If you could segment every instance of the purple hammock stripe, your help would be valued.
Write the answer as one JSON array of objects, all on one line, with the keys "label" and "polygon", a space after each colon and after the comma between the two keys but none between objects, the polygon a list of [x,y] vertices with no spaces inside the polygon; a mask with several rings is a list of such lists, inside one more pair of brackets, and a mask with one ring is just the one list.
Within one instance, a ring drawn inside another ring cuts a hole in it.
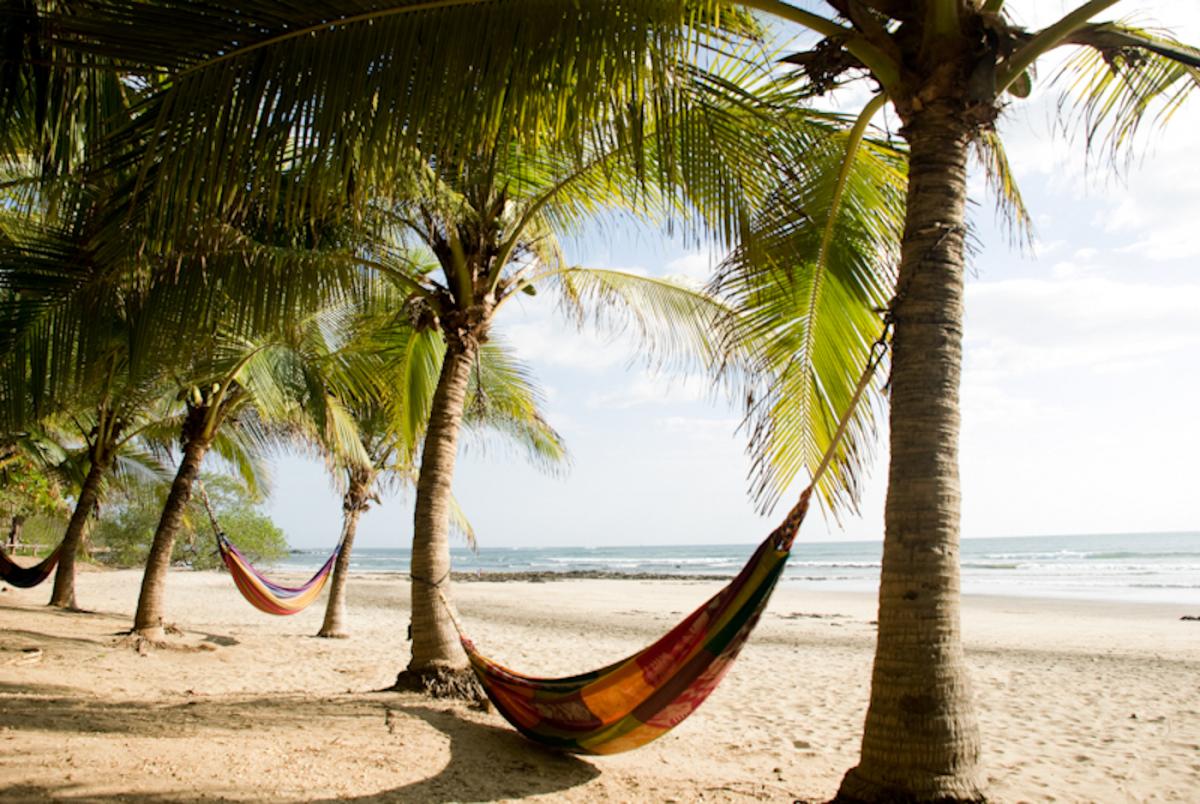
[{"label": "purple hammock stripe", "polygon": [[298,587],[282,586],[271,581],[258,570],[253,565],[227,538],[222,535],[219,538],[224,548],[231,552],[254,576],[276,596],[284,599],[294,597],[302,594],[323,580],[324,576],[330,571],[342,548],[342,543],[338,544],[322,567],[305,583]]}]

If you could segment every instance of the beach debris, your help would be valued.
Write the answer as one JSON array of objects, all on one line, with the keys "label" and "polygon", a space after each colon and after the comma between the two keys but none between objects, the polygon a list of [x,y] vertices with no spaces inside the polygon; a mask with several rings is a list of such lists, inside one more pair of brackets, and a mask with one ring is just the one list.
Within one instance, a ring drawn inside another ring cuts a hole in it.
[{"label": "beach debris", "polygon": [[23,665],[36,663],[43,658],[43,652],[41,648],[35,647],[21,649],[20,655],[4,662],[5,665]]},{"label": "beach debris", "polygon": [[1200,621],[1200,616],[1194,615],[1184,615],[1179,618],[1183,621]]}]

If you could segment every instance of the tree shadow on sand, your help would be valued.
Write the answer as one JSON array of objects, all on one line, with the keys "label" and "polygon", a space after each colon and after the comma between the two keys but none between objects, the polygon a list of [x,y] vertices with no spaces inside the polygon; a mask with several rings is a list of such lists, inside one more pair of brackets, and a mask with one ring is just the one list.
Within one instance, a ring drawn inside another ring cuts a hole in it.
[{"label": "tree shadow on sand", "polygon": [[395,705],[390,710],[421,719],[449,738],[450,759],[438,775],[394,789],[361,796],[329,798],[317,801],[413,802],[489,801],[504,798],[515,799],[562,792],[583,785],[597,777],[601,773],[594,765],[575,756],[549,750],[530,741],[511,730],[462,718],[454,711],[416,705]]},{"label": "tree shadow on sand", "polygon": [[[326,730],[341,733],[378,729],[381,741],[394,731],[403,734],[414,728],[412,721],[422,721],[448,739],[448,758],[427,769],[415,768],[404,777],[417,780],[399,787],[350,797],[316,789],[304,797],[305,801],[415,802],[483,801],[559,793],[590,782],[601,773],[595,766],[579,758],[546,750],[507,728],[481,722],[457,709],[427,705],[416,695],[367,693],[344,696],[309,696],[304,694],[203,696],[152,701],[131,700],[113,701],[79,695],[79,691],[45,684],[17,684],[0,682],[0,728],[17,734],[26,729],[70,735],[101,735],[170,738],[183,734],[213,736],[237,740],[236,732],[245,732],[248,740],[262,740],[284,731]],[[78,783],[65,780],[10,785],[0,795],[5,801],[40,801],[81,795]],[[120,800],[154,804],[160,802],[194,800],[193,789],[163,793],[122,793]],[[412,765],[401,744],[396,746],[394,761],[398,766]],[[216,796],[244,797],[246,789],[221,789]]]}]

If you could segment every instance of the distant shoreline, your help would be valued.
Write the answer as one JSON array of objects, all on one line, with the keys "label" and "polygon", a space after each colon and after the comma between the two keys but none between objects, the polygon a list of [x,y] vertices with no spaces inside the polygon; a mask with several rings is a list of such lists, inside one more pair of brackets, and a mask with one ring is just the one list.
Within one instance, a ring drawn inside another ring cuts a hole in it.
[{"label": "distant shoreline", "polygon": [[608,570],[518,571],[497,571],[481,570],[451,572],[451,580],[461,582],[528,582],[537,583],[566,580],[593,580],[710,581],[728,582],[733,576],[729,575],[690,573],[625,572]]}]

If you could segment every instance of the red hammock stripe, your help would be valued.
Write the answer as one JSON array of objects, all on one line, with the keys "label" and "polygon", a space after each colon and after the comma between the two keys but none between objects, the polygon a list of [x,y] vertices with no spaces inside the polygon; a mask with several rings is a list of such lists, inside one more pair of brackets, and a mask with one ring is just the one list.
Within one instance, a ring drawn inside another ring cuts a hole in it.
[{"label": "red hammock stripe", "polygon": [[223,535],[218,535],[218,544],[221,557],[243,597],[256,608],[268,614],[284,616],[298,613],[308,607],[320,594],[331,573],[341,549],[341,543],[336,547],[322,567],[305,583],[297,587],[290,587],[277,584],[268,579],[252,565],[246,557]]},{"label": "red hammock stripe", "polygon": [[523,676],[482,656],[468,637],[460,632],[462,644],[483,687],[500,713],[526,737],[563,750],[598,754],[615,753],[640,747],[674,728],[699,707],[725,675],[754,628],[784,568],[790,550],[777,546],[774,536],[761,544],[741,571],[730,583],[656,642],[629,658],[590,673],[555,679]]}]

